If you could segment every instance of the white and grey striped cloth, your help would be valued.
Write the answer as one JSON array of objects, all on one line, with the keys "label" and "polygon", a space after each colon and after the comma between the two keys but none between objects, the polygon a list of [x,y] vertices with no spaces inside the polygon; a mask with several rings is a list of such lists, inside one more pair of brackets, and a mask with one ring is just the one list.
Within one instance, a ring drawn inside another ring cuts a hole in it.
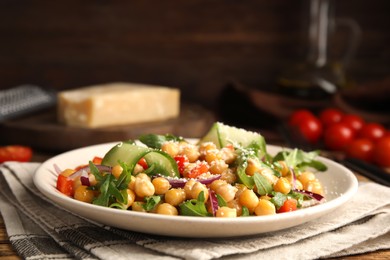
[{"label": "white and grey striped cloth", "polygon": [[39,165],[38,163],[7,163],[0,166],[0,210],[3,217],[12,246],[23,259],[181,259],[316,259],[357,254],[384,249],[390,249],[390,188],[372,183],[360,185],[357,195],[342,208],[328,215],[304,225],[276,232],[257,236],[223,239],[190,239],[156,236],[122,230],[94,223],[74,215],[50,203],[35,187],[32,181],[33,174]]}]

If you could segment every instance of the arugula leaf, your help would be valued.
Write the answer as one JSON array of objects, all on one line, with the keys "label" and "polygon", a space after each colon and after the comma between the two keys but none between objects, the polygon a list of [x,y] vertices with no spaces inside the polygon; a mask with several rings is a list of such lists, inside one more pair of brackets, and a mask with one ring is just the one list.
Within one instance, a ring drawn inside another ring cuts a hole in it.
[{"label": "arugula leaf", "polygon": [[280,192],[273,192],[273,197],[271,198],[271,202],[275,205],[276,209],[279,209],[284,203],[287,199],[287,195],[284,194]]},{"label": "arugula leaf", "polygon": [[145,203],[142,205],[143,207],[146,211],[150,211],[154,209],[158,204],[161,200],[161,196],[151,195],[153,196],[145,197],[144,199]]},{"label": "arugula leaf", "polygon": [[174,135],[170,134],[161,135],[151,134],[144,134],[146,135],[141,135],[138,139],[143,143],[149,147],[159,149],[161,149],[162,144],[168,141],[180,141],[185,140],[181,137],[178,137]]},{"label": "arugula leaf", "polygon": [[300,208],[302,207],[302,204],[304,200],[305,196],[304,194],[292,191],[289,194],[289,196],[297,200],[297,207]]},{"label": "arugula leaf", "polygon": [[242,210],[241,217],[243,217],[250,216],[249,209],[247,207],[243,206],[242,205]]},{"label": "arugula leaf", "polygon": [[89,165],[90,171],[95,177],[95,179],[99,182],[103,182],[105,179],[105,177],[101,174],[99,170],[92,161],[89,161]]},{"label": "arugula leaf", "polygon": [[[106,208],[109,204],[110,196],[108,193],[110,182],[111,181],[109,177],[106,177],[101,184],[99,189],[100,191],[100,195],[96,198],[93,200],[93,204],[104,206],[106,206]],[[108,175],[106,176],[110,176],[112,175]]]},{"label": "arugula leaf", "polygon": [[181,213],[181,215],[190,216],[197,216],[202,217],[211,216],[211,215],[207,210],[205,203],[205,196],[203,190],[198,196],[198,198],[196,199],[187,200],[179,205]]},{"label": "arugula leaf", "polygon": [[127,188],[129,183],[130,183],[132,175],[131,171],[127,164],[121,161],[119,163],[123,170],[116,183],[117,188],[121,190]]},{"label": "arugula leaf", "polygon": [[223,197],[218,194],[216,194],[217,199],[218,203],[219,208],[220,207],[227,206],[227,204],[225,200],[224,201]]},{"label": "arugula leaf", "polygon": [[265,195],[270,194],[273,190],[272,184],[269,182],[267,178],[262,175],[258,173],[255,173],[253,177],[255,185],[257,189],[257,193],[260,195]]},{"label": "arugula leaf", "polygon": [[327,166],[321,162],[315,159],[319,154],[319,151],[304,152],[303,150],[300,150],[296,148],[294,150],[288,151],[285,150],[280,152],[276,155],[275,156],[273,160],[276,161],[285,161],[288,166],[294,168],[298,168],[302,170],[306,168],[307,167],[311,167],[319,171],[323,171],[327,170]]},{"label": "arugula leaf", "polygon": [[252,176],[248,176],[245,171],[245,170],[247,166],[247,162],[245,162],[245,163],[238,166],[237,171],[237,176],[240,182],[250,189],[253,189],[254,185],[255,184]]}]

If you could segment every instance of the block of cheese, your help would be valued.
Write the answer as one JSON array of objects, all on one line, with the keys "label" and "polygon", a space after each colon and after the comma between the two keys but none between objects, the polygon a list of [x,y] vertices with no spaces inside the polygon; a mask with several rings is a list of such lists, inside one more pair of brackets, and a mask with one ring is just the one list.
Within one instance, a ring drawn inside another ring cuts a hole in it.
[{"label": "block of cheese", "polygon": [[120,82],[86,87],[60,92],[58,94],[58,121],[66,125],[79,127],[90,128],[124,125],[164,120],[178,116],[180,111],[180,91],[175,88]]}]

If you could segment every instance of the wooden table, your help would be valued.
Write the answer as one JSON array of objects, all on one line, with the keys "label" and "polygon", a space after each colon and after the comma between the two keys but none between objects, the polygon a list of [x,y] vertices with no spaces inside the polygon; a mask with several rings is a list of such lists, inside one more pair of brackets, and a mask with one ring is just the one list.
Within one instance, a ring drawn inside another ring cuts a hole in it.
[{"label": "wooden table", "polygon": [[[14,259],[21,259],[13,248],[8,238],[3,218],[2,218],[0,214],[0,258],[13,260]],[[390,250],[382,250],[376,252],[353,256],[345,257],[341,259],[363,259],[361,258],[368,259],[376,260],[383,259],[390,259]],[[47,154],[35,154],[33,161],[41,162],[52,156]],[[356,175],[359,181],[369,181],[369,180],[359,175]]]}]

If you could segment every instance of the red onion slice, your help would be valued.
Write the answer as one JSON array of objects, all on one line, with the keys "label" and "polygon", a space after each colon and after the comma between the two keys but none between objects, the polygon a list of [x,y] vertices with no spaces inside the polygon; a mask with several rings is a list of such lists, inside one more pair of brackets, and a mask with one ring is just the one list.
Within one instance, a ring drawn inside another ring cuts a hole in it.
[{"label": "red onion slice", "polygon": [[213,216],[215,216],[219,206],[218,204],[218,200],[216,195],[214,191],[210,189],[209,190],[209,197],[211,205],[211,208]]}]

